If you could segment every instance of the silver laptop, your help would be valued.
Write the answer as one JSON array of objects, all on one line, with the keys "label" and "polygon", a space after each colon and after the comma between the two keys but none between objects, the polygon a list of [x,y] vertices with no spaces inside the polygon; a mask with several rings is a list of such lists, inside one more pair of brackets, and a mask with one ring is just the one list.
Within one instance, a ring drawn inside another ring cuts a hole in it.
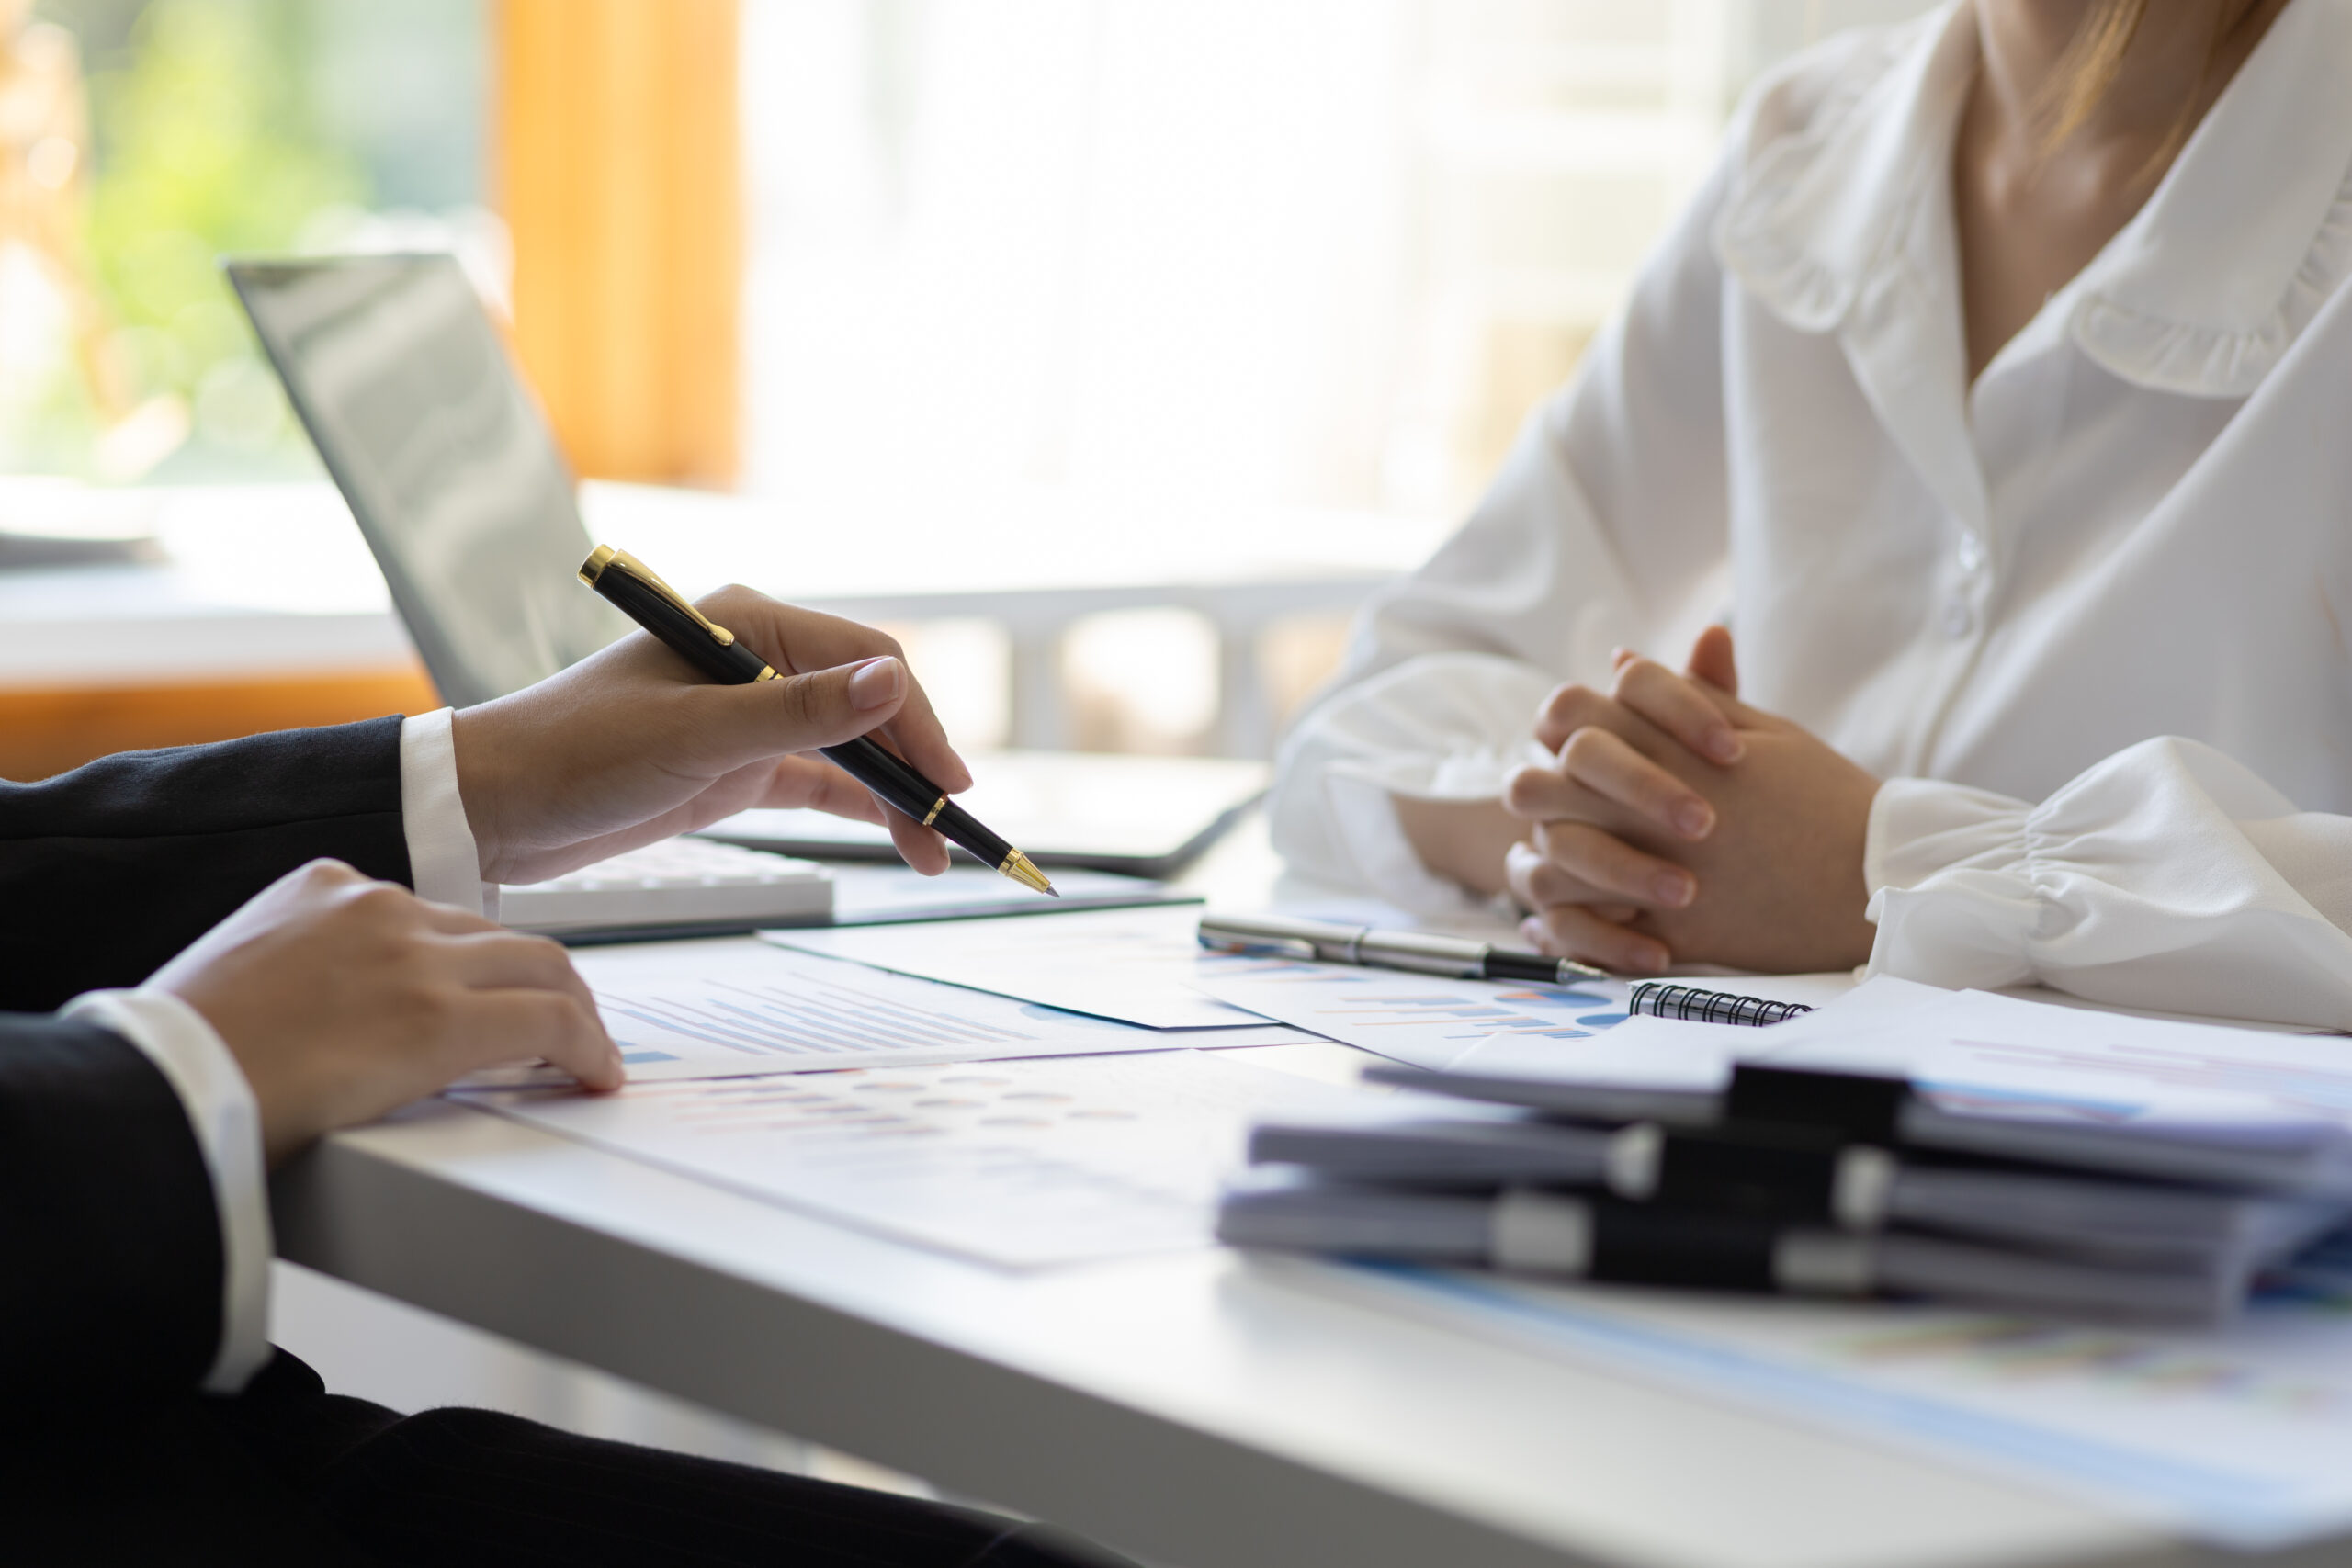
[{"label": "silver laptop", "polygon": [[229,262],[227,272],[289,398],[376,557],[398,609],[444,701],[461,708],[521,689],[601,649],[631,628],[624,615],[577,582],[575,570],[592,547],[577,509],[573,478],[467,277],[449,255],[425,254]]}]

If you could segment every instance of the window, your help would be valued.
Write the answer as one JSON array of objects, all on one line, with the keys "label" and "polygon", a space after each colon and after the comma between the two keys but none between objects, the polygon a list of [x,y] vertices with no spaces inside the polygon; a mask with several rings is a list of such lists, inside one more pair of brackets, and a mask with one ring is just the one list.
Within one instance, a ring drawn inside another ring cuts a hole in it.
[{"label": "window", "polygon": [[0,85],[14,138],[0,142],[11,199],[0,207],[0,468],[122,479],[188,480],[317,472],[215,265],[222,252],[449,244],[476,258],[485,279],[501,273],[499,225],[481,207],[484,31],[480,0],[44,0],[10,48],[16,67]]},{"label": "window", "polygon": [[1017,0],[984,5],[899,0],[794,0],[744,10],[744,126],[751,175],[746,484],[780,494],[826,496],[891,485],[943,494],[1027,487],[1453,514],[1478,491],[1529,407],[1565,378],[1653,242],[1712,164],[1729,106],[1758,67],[1837,27],[1914,14],[1917,3],[1681,0],[1643,6],[1584,0]]}]

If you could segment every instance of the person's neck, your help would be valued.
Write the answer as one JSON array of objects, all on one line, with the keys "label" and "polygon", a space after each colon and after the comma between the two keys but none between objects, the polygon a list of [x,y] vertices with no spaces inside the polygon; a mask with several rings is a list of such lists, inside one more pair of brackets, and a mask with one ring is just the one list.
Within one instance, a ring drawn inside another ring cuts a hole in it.
[{"label": "person's neck", "polygon": [[[2154,0],[2098,102],[2061,145],[2067,160],[2137,167],[2152,164],[2207,107],[2287,0]],[[1973,0],[1982,56],[1974,107],[1994,141],[2036,163],[2059,150],[2047,145],[2052,113],[2065,88],[2059,73],[2069,66],[2068,49],[2096,6],[2096,0]]]}]

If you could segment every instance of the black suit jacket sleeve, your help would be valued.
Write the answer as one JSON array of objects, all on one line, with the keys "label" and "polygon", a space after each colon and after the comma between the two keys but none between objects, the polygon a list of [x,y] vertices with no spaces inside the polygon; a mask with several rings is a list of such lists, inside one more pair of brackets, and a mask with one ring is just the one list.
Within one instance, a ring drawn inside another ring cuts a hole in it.
[{"label": "black suit jacket sleeve", "polygon": [[312,858],[334,857],[374,877],[412,885],[401,807],[398,716],[340,727],[275,733],[220,744],[117,755],[35,784],[0,783],[0,1010],[51,1010],[86,989],[135,985],[271,881]]},{"label": "black suit jacket sleeve", "polygon": [[32,1411],[103,1410],[122,1398],[191,1390],[207,1371],[220,1335],[224,1284],[220,1226],[207,1167],[179,1100],[164,1075],[137,1048],[105,1030],[76,1021],[0,1013],[0,1427]]},{"label": "black suit jacket sleeve", "polygon": [[268,883],[312,858],[336,857],[376,877],[410,883],[401,799],[398,717],[343,727],[266,735],[223,744],[119,755],[37,784],[0,784],[0,1427],[9,1411],[105,1408],[110,1396],[184,1393],[198,1384],[219,1346],[224,1282],[220,1223],[202,1152],[172,1085],[135,1046],[84,1021],[31,1016],[93,987],[134,985]]}]

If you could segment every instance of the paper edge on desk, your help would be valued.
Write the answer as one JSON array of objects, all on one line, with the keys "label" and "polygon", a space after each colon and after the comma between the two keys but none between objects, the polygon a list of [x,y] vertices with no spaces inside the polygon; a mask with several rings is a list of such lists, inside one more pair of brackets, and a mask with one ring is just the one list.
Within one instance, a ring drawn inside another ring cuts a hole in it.
[{"label": "paper edge on desk", "polygon": [[[1904,1391],[1870,1388],[1774,1362],[1734,1345],[1713,1345],[1665,1325],[1644,1325],[1633,1310],[1572,1304],[1578,1292],[1623,1293],[1629,1302],[1644,1292],[1634,1287],[1558,1286],[1565,1299],[1557,1310],[1539,1310],[1510,1299],[1477,1271],[1243,1250],[1247,1266],[1261,1277],[1317,1294],[1398,1311],[1416,1321],[1482,1340],[1496,1338],[1536,1353],[1566,1355],[1589,1370],[1657,1383],[1748,1414],[1792,1421],[1846,1441],[1891,1444],[1926,1461],[1960,1464],[1976,1473],[2076,1504],[2108,1508],[2144,1527],[2179,1531],[2234,1551],[2263,1551],[2306,1544],[2352,1527],[2352,1495],[2324,1505],[2265,1506],[2242,1503],[2253,1479],[2242,1472],[2206,1470],[2201,1474],[2222,1500],[2200,1506],[2184,1499],[2173,1485],[2118,1483],[2113,1472],[2167,1466],[2165,1457],[2103,1446],[2089,1438],[1995,1417]],[[1962,1432],[2004,1428],[2037,1452],[2030,1457],[1973,1448]]]}]

